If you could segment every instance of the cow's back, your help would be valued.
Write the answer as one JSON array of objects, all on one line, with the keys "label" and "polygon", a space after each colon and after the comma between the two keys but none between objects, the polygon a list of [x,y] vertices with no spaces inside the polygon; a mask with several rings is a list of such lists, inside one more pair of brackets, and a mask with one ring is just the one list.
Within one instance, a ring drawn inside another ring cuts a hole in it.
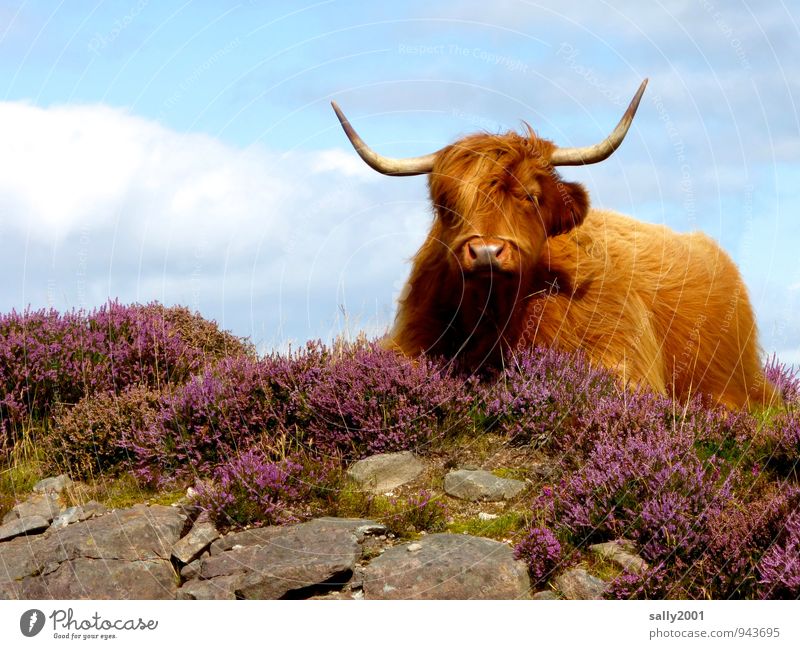
[{"label": "cow's back", "polygon": [[562,290],[545,293],[531,300],[527,338],[541,344],[553,344],[566,349],[585,349],[593,359],[620,372],[628,380],[645,384],[658,391],[684,398],[698,391],[712,396],[716,400],[734,407],[773,399],[772,387],[764,380],[757,346],[755,321],[745,286],[733,261],[713,240],[700,233],[681,234],[659,225],[647,224],[613,212],[592,209],[583,224],[568,234],[550,239],[545,259],[551,269],[566,279]]}]

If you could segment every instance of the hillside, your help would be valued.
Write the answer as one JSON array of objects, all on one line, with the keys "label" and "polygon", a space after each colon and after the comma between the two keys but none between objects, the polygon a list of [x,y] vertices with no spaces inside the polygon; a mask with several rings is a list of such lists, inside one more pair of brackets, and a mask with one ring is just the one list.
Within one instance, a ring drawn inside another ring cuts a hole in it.
[{"label": "hillside", "polygon": [[[42,477],[66,473],[74,482],[62,495],[72,506],[99,500],[103,507],[126,509],[139,502],[180,503],[224,533],[335,516],[374,520],[392,540],[415,542],[445,532],[492,538],[512,547],[516,557],[526,563],[533,592],[552,588],[556,576],[578,566],[606,581],[605,598],[797,598],[800,594],[800,494],[796,474],[800,449],[800,380],[776,362],[768,364],[768,377],[782,389],[787,405],[765,412],[733,412],[705,405],[699,397],[687,403],[619,386],[607,371],[590,366],[585,358],[539,349],[510,358],[503,373],[467,377],[431,358],[409,362],[365,339],[328,346],[316,341],[289,353],[258,357],[251,346],[185,309],[111,303],[91,313],[26,312],[0,315],[0,518],[8,517]],[[374,493],[347,472],[358,459],[399,451],[413,451],[423,467],[403,485]],[[455,496],[447,481],[454,472],[480,469],[521,486],[500,496]],[[621,539],[643,560],[625,568],[588,547]]]}]

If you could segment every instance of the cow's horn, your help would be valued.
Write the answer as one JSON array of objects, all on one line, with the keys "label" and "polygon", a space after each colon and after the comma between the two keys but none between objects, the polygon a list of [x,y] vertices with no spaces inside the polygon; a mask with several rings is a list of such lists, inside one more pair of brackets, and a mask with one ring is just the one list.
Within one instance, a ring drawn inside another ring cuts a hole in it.
[{"label": "cow's horn", "polygon": [[553,166],[578,165],[583,165],[595,163],[605,160],[619,147],[627,133],[640,102],[642,96],[649,79],[645,79],[641,84],[620,121],[614,130],[604,141],[591,146],[583,147],[558,148],[552,153],[550,161]]},{"label": "cow's horn", "polygon": [[433,164],[438,151],[424,156],[408,158],[391,158],[380,155],[367,146],[351,125],[335,101],[331,101],[332,106],[348,138],[358,154],[370,167],[383,174],[395,176],[406,176],[424,174],[431,172],[433,168]]}]

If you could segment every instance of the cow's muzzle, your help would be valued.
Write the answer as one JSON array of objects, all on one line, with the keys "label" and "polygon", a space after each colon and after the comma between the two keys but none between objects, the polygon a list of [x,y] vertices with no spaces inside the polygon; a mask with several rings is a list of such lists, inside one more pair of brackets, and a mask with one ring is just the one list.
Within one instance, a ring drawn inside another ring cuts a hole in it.
[{"label": "cow's muzzle", "polygon": [[474,273],[510,272],[510,245],[501,239],[477,238],[468,241],[463,245],[461,253],[461,264],[464,271],[469,274]]}]

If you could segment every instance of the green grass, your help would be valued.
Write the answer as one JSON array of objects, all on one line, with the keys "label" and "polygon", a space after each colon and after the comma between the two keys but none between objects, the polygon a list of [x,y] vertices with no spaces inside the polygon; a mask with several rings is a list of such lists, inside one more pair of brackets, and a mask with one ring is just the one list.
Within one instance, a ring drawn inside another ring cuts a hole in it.
[{"label": "green grass", "polygon": [[27,433],[15,446],[11,453],[8,465],[0,469],[0,493],[13,496],[29,493],[35,484],[45,476],[45,462],[41,452],[36,446],[33,435]]},{"label": "green grass", "polygon": [[492,470],[492,474],[500,478],[524,481],[527,477],[527,469],[523,468],[507,468],[503,467]]},{"label": "green grass", "polygon": [[482,520],[476,517],[458,521],[454,521],[447,526],[447,531],[458,534],[466,534],[500,540],[509,538],[521,531],[529,524],[527,516],[519,512],[511,511],[502,514],[492,520]]}]

